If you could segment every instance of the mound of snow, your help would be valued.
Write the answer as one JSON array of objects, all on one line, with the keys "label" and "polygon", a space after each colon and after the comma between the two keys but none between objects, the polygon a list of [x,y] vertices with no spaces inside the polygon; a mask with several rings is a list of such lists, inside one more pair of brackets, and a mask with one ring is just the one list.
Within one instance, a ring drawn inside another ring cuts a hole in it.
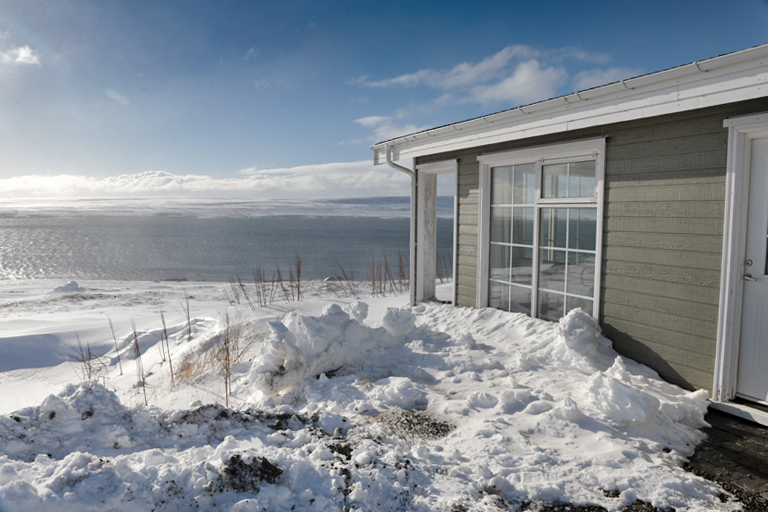
[{"label": "mound of snow", "polygon": [[[0,418],[0,510],[173,510],[193,508],[208,510],[355,510],[410,511],[518,509],[529,501],[599,505],[612,512],[641,500],[659,508],[695,512],[736,510],[736,503],[719,501],[720,487],[684,471],[681,464],[701,439],[707,403],[706,391],[690,392],[662,381],[655,372],[616,353],[592,318],[577,309],[556,324],[490,309],[478,310],[436,305],[389,309],[377,325],[367,325],[368,306],[356,301],[343,307],[333,303],[316,315],[293,312],[269,324],[268,336],[254,344],[247,361],[233,366],[231,403],[242,403],[239,411],[213,405],[178,411],[123,406],[115,393],[96,383],[73,384],[41,404]],[[221,386],[221,368],[213,369],[187,386],[194,389]],[[173,389],[150,388],[150,392],[184,393],[182,382]],[[146,342],[157,361],[161,357],[147,333]],[[182,330],[170,337],[186,348]],[[167,367],[156,364],[156,383]],[[136,362],[126,358],[126,376]],[[113,367],[109,382],[120,382]],[[120,397],[136,390],[122,389]]]},{"label": "mound of snow", "polygon": [[[302,315],[295,312],[290,312],[282,322],[276,321],[269,323],[270,336],[259,348],[249,371],[248,379],[252,386],[266,396],[281,392],[309,379],[367,359],[374,359],[388,349],[402,343],[384,327],[371,328],[361,322],[367,314],[367,306],[358,304],[350,310],[354,318],[335,303],[325,308],[319,316]],[[395,310],[391,310],[384,318],[390,317]]]},{"label": "mound of snow", "polygon": [[84,288],[80,287],[76,281],[68,281],[65,285],[59,286],[54,288],[53,293],[78,293],[86,291]]}]

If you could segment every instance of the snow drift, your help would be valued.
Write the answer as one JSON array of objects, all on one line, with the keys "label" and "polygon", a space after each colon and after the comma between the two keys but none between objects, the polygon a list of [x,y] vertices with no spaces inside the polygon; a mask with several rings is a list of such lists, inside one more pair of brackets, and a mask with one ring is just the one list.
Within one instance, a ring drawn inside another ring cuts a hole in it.
[{"label": "snow drift", "polygon": [[591,317],[576,309],[557,324],[494,310],[469,310],[436,305],[389,309],[377,326],[367,325],[367,305],[356,301],[343,307],[333,303],[316,316],[295,312],[269,324],[269,334],[234,371],[233,395],[251,398],[249,404],[235,411],[214,405],[179,411],[124,407],[113,392],[94,382],[72,385],[41,403],[0,419],[0,510],[176,510],[191,506],[214,510],[485,510],[514,509],[529,501],[598,504],[613,512],[640,499],[661,508],[696,511],[734,509],[736,504],[719,501],[720,488],[683,470],[680,465],[702,439],[707,393],[686,391],[662,381],[654,371],[616,354]]}]

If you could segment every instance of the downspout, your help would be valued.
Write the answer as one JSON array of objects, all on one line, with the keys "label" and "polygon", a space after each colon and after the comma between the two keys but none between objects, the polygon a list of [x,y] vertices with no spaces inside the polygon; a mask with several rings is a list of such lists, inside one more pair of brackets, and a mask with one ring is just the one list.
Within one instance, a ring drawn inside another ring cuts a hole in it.
[{"label": "downspout", "polygon": [[416,210],[417,191],[416,174],[414,171],[394,162],[391,157],[391,146],[385,146],[386,162],[391,168],[405,173],[410,176],[410,186],[411,190],[410,201],[410,231],[409,254],[409,285],[410,304],[413,308],[416,304]]}]

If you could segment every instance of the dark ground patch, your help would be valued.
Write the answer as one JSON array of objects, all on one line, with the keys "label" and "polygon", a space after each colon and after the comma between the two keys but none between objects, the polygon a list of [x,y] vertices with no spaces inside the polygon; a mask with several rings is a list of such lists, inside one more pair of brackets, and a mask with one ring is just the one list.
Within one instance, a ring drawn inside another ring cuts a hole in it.
[{"label": "dark ground patch", "polygon": [[703,429],[708,438],[697,447],[696,452],[690,459],[686,469],[696,474],[719,484],[723,489],[732,494],[742,503],[745,512],[768,512],[768,428],[716,410],[710,409],[705,418],[712,427]]},{"label": "dark ground patch", "polygon": [[243,458],[240,454],[229,456],[221,471],[221,486],[226,489],[231,489],[237,492],[258,492],[260,487],[261,482],[265,481],[271,484],[274,484],[283,471],[264,457]]}]

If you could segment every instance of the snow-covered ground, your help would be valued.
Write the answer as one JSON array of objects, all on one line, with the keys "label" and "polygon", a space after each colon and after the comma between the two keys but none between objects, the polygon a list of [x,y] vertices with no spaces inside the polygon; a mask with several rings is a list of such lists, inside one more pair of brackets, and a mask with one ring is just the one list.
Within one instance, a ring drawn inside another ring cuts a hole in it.
[{"label": "snow-covered ground", "polygon": [[[407,308],[405,295],[372,298],[360,287],[357,300],[318,282],[306,284],[304,301],[275,303],[259,309],[230,303],[234,297],[229,285],[204,283],[83,282],[55,292],[61,281],[17,281],[0,283],[0,511],[163,511],[195,509],[228,511],[395,510],[516,510],[528,503],[597,504],[613,512],[638,500],[679,511],[737,510],[737,503],[720,501],[721,488],[680,468],[702,438],[707,392],[688,392],[662,381],[652,370],[616,354],[590,317],[576,310],[557,324],[490,309],[474,310],[434,304]],[[224,345],[241,355],[230,366],[229,409],[225,405]],[[140,387],[135,342],[139,345],[145,382]],[[161,309],[166,321],[170,362],[162,335]],[[96,356],[89,367],[80,360],[90,350]]]}]

